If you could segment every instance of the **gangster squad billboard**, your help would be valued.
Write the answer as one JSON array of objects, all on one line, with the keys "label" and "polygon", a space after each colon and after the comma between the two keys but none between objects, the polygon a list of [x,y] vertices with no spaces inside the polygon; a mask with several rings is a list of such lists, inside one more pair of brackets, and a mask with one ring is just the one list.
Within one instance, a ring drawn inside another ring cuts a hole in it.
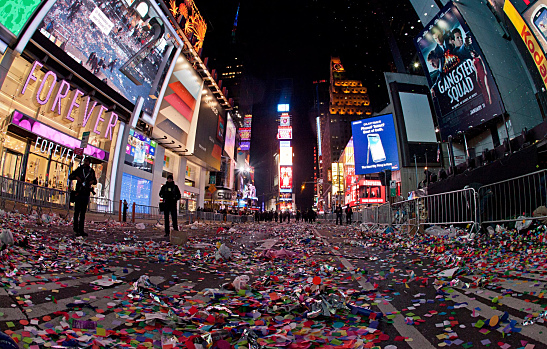
[{"label": "gangster squad billboard", "polygon": [[465,131],[482,124],[503,113],[500,96],[489,67],[480,48],[457,7],[450,1],[434,18],[414,40],[420,58],[427,78],[437,113],[439,126],[442,138],[447,139],[449,135],[453,135],[461,131]]}]

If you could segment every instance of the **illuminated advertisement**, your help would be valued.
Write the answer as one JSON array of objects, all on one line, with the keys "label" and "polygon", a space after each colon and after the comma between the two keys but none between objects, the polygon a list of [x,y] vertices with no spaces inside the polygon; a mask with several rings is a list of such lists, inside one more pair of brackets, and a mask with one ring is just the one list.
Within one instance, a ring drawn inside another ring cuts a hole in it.
[{"label": "illuminated advertisement", "polygon": [[243,120],[243,128],[251,128],[252,122],[252,116],[250,115],[245,115],[244,119]]},{"label": "illuminated advertisement", "polygon": [[25,25],[32,16],[42,0],[2,0],[0,3],[0,26],[6,29],[17,38]]},{"label": "illuminated advertisement", "polygon": [[280,152],[279,163],[281,165],[292,165],[292,147],[280,147],[279,152]]},{"label": "illuminated advertisement", "polygon": [[290,117],[288,114],[285,116],[283,115],[280,117],[280,121],[279,125],[284,127],[289,126],[291,126]]},{"label": "illuminated advertisement", "polygon": [[292,126],[283,127],[279,126],[281,127],[278,127],[278,134],[277,138],[281,140],[284,139],[288,139],[288,140],[292,139]]},{"label": "illuminated advertisement", "polygon": [[244,141],[246,142],[240,142],[239,149],[242,151],[249,151],[250,149],[250,142],[248,141]]},{"label": "illuminated advertisement", "polygon": [[224,132],[225,128],[224,121],[223,117],[220,114],[218,117],[217,131],[216,136],[219,141],[219,142],[223,143],[224,141]]},{"label": "illuminated advertisement", "polygon": [[289,112],[289,104],[278,104],[277,107],[277,111],[280,112]]},{"label": "illuminated advertisement", "polygon": [[[139,96],[146,96],[143,111],[151,115],[156,101],[152,96],[158,97],[169,66],[165,63],[163,71],[158,71],[164,60],[171,60],[170,55],[175,52],[169,42],[173,40],[162,21],[151,4],[144,0],[136,7],[132,7],[125,1],[64,0],[55,2],[44,18],[38,29],[39,34],[35,35],[47,39],[57,46],[75,61],[132,103],[135,103]],[[162,74],[158,82],[156,78],[157,73]]]},{"label": "illuminated advertisement", "polygon": [[148,172],[152,172],[157,144],[158,143],[132,129],[129,132],[128,142],[126,146],[125,161],[124,163]]},{"label": "illuminated advertisement", "polygon": [[230,114],[228,113],[227,121],[226,138],[224,149],[225,151],[231,159],[234,159],[235,146],[236,132],[237,132],[236,127],[232,119]]},{"label": "illuminated advertisement", "polygon": [[251,128],[241,128],[239,129],[240,139],[243,141],[249,141],[251,138]]},{"label": "illuminated advertisement", "polygon": [[[173,0],[165,1],[168,6],[169,10],[180,26],[182,28],[185,35],[193,44],[195,50],[199,52],[202,47],[207,28],[207,24],[206,22],[199,12],[193,0],[187,0],[181,1]],[[132,2],[133,0],[128,0]]]},{"label": "illuminated advertisement", "polygon": [[533,59],[536,66],[542,78],[545,87],[547,87],[547,64],[545,54],[547,47],[547,0],[540,0],[532,4],[528,1],[525,5],[524,1],[506,0],[504,6],[504,11],[513,24],[520,35]]},{"label": "illuminated advertisement", "polygon": [[344,185],[344,168],[342,163],[332,163],[331,165],[332,177],[332,191],[333,195],[343,193]]},{"label": "illuminated advertisement", "polygon": [[221,164],[222,150],[223,143],[218,140],[218,130],[219,118],[224,119],[224,110],[208,88],[204,88],[207,93],[202,93],[199,110],[199,114],[197,122],[195,144],[193,152],[196,157],[204,161],[219,172]]},{"label": "illuminated advertisement", "polygon": [[399,160],[397,146],[397,141],[392,114],[388,114],[352,122],[352,129],[354,150],[355,166],[355,173],[359,175],[381,172],[383,169],[399,170]]},{"label": "illuminated advertisement", "polygon": [[438,117],[439,126],[442,138],[446,140],[449,136],[482,124],[503,113],[499,92],[492,78],[492,74],[481,50],[457,8],[453,3],[449,2],[420,33],[414,41],[424,68],[431,92]]},{"label": "illuminated advertisement", "polygon": [[353,136],[348,143],[344,151],[344,157],[346,166],[347,165],[355,165],[354,153],[353,140]]},{"label": "illuminated advertisement", "polygon": [[280,166],[280,190],[292,190],[292,176],[293,178],[292,166]]}]

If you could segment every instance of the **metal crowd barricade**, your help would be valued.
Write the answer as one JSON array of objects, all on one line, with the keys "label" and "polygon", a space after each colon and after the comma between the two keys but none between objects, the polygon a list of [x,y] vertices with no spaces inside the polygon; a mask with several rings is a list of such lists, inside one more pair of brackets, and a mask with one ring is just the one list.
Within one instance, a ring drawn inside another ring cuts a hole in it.
[{"label": "metal crowd barricade", "polygon": [[479,218],[477,214],[477,192],[472,188],[420,197],[416,199],[416,204],[417,224],[424,225],[453,225],[470,224],[475,225],[479,223]]},{"label": "metal crowd barricade", "polygon": [[43,187],[33,184],[4,177],[0,177],[0,197],[2,206],[5,208],[6,201],[12,201],[15,203],[21,203],[27,206],[30,213],[34,207],[37,211],[41,212],[45,207],[50,209],[54,208],[68,210],[69,204],[69,195],[67,191],[51,188]]},{"label": "metal crowd barricade", "polygon": [[[547,206],[547,170],[542,170],[530,174],[519,176],[514,178],[480,187],[478,194],[478,214],[481,222],[487,224],[517,221],[519,216],[531,217],[534,210],[541,206]],[[538,217],[535,218],[545,218],[545,216]]]},{"label": "metal crowd barricade", "polygon": [[113,201],[106,198],[96,197],[91,197],[88,206],[88,211],[95,213],[102,213],[110,215],[116,214],[118,212],[118,208],[119,204],[115,205]]},{"label": "metal crowd barricade", "polygon": [[154,206],[150,206],[135,204],[135,208],[134,219],[157,220],[159,223],[164,217],[164,216],[163,212],[160,212],[159,207]]}]

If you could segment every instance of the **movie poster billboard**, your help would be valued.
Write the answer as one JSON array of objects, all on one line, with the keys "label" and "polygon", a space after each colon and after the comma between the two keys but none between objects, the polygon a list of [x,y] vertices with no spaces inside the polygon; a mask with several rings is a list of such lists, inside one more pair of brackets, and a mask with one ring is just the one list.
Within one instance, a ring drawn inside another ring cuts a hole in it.
[{"label": "movie poster billboard", "polygon": [[[149,2],[144,0],[137,7],[131,6],[132,1],[59,0],[53,5],[44,18],[35,35],[42,35],[57,46],[80,65],[132,103],[135,103],[139,96],[145,96],[143,111],[152,116],[155,104],[170,64],[162,64],[162,61],[173,59],[165,56],[176,52],[172,48],[173,35]],[[156,80],[156,74],[162,74],[160,81]],[[159,67],[164,67],[160,73]]]},{"label": "movie poster billboard", "polygon": [[500,96],[489,67],[480,48],[457,7],[450,1],[434,18],[414,40],[417,49],[427,78],[437,113],[439,126],[442,138],[447,139],[449,135],[454,135],[461,131],[466,131],[483,123],[503,113],[503,109]]},{"label": "movie poster billboard", "polygon": [[292,170],[292,166],[280,166],[280,190],[292,190],[292,177],[293,175]]},{"label": "movie poster billboard", "polygon": [[237,129],[229,112],[228,114],[227,121],[226,136],[225,143],[224,147],[225,151],[231,159],[235,159],[235,146]]}]

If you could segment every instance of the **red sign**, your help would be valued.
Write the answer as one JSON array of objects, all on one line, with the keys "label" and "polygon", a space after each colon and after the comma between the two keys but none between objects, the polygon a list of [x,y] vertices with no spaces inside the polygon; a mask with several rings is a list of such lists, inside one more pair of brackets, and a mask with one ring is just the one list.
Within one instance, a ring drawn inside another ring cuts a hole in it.
[{"label": "red sign", "polygon": [[292,166],[280,166],[280,189],[292,189],[292,179],[293,175],[292,170]]},{"label": "red sign", "polygon": [[74,154],[77,155],[82,156],[84,152],[84,149],[82,148],[75,148],[73,151]]},{"label": "red sign", "polygon": [[239,129],[240,139],[243,141],[247,141],[251,139],[251,128],[241,128]]},{"label": "red sign", "polygon": [[281,140],[284,139],[292,139],[292,126],[279,126],[278,129],[278,134],[277,138]]}]

